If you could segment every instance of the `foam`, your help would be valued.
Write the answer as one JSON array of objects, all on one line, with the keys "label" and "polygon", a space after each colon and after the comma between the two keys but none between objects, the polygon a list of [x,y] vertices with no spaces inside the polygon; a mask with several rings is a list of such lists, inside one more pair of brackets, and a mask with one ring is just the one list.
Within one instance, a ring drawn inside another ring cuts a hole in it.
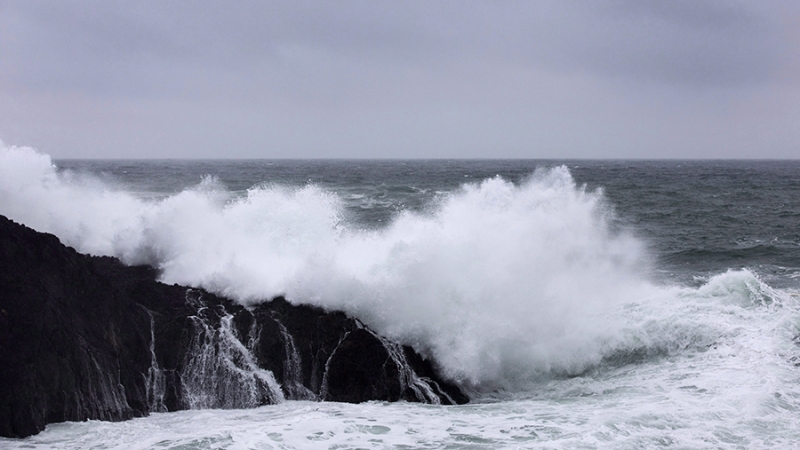
[{"label": "foam", "polygon": [[[670,352],[707,345],[722,333],[715,327],[674,314],[685,309],[685,295],[648,282],[650,260],[641,241],[610,226],[613,216],[600,191],[590,191],[576,184],[566,167],[538,170],[518,186],[499,177],[468,184],[444,196],[425,213],[401,212],[384,229],[363,230],[346,221],[341,198],[316,186],[293,188],[269,183],[254,186],[241,196],[228,192],[212,177],[164,200],[143,199],[88,176],[58,171],[48,156],[29,148],[0,146],[0,213],[39,230],[52,233],[82,252],[119,257],[128,264],[153,264],[161,270],[163,281],[206,288],[248,304],[283,294],[292,302],[311,303],[351,313],[381,333],[398,339],[433,357],[445,375],[467,387],[483,391],[517,386],[546,376],[578,374],[625,354]],[[752,275],[733,275],[712,282],[691,295],[698,298],[724,297],[724,302],[746,307],[741,287],[753,284]]]}]

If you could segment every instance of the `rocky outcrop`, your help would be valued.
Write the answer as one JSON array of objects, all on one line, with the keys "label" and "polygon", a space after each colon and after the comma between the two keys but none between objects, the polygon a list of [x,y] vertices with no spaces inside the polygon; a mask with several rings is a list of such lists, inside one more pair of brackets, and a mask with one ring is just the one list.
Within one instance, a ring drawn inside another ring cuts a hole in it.
[{"label": "rocky outcrop", "polygon": [[341,312],[327,312],[315,307],[294,305],[279,297],[250,309],[204,291],[157,282],[153,267],[127,267],[114,258],[87,256],[61,244],[55,236],[34,231],[0,216],[0,436],[21,437],[40,432],[47,423],[90,419],[122,420],[154,412],[196,408],[245,408],[293,399],[357,402],[372,400],[400,400],[450,404],[468,401],[458,388],[438,378],[430,364],[409,347],[391,342]]}]

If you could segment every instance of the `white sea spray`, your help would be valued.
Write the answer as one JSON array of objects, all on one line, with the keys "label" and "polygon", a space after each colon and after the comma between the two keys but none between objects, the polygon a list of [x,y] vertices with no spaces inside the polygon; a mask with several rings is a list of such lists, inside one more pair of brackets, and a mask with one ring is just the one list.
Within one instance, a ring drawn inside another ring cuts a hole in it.
[{"label": "white sea spray", "polygon": [[233,197],[209,177],[197,186],[159,201],[145,201],[93,179],[58,172],[47,156],[30,149],[11,147],[2,149],[3,168],[16,176],[3,178],[1,212],[39,230],[52,232],[79,251],[116,256],[131,264],[150,263],[161,269],[163,282],[203,287],[249,304],[284,293],[290,301],[312,303],[349,312],[382,333],[412,345],[435,360],[445,375],[466,385],[491,388],[550,373],[578,373],[603,359],[606,343],[620,332],[614,312],[620,305],[645,295],[648,288],[642,268],[648,262],[640,243],[629,235],[610,232],[603,195],[577,186],[565,166],[536,172],[519,186],[498,177],[463,186],[423,213],[404,212],[383,230],[363,230],[344,222],[340,198],[311,184],[297,189],[270,184],[253,186],[244,196]]}]

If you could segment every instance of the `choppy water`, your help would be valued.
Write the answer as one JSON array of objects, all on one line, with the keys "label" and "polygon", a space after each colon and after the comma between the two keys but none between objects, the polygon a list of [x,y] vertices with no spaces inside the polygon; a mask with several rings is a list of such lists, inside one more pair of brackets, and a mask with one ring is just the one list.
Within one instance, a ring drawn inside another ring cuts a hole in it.
[{"label": "choppy water", "polygon": [[24,440],[0,440],[4,448],[691,448],[792,448],[800,446],[800,169],[800,161],[697,161],[57,161],[28,149],[0,148],[0,214],[55,235],[83,252],[116,255],[131,263],[147,262],[159,266],[165,281],[205,287],[249,303],[283,293],[291,300],[342,309],[437,360],[442,372],[470,391],[474,403],[459,407],[374,403],[358,405],[292,402],[249,410],[203,410],[159,414],[122,423],[87,422],[50,425],[44,433]]}]

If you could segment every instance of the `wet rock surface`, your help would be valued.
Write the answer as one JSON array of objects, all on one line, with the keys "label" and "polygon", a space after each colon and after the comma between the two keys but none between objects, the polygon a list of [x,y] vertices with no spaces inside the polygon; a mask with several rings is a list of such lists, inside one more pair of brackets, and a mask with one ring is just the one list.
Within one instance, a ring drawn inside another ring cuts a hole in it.
[{"label": "wet rock surface", "polygon": [[293,399],[358,402],[370,400],[396,401],[400,400],[447,404],[468,402],[458,388],[438,378],[431,365],[412,349],[387,340],[341,312],[327,312],[317,307],[294,305],[279,297],[249,309],[206,291],[156,282],[157,270],[147,266],[127,267],[114,258],[82,255],[60,243],[55,236],[37,232],[0,216],[0,436],[23,437],[40,432],[47,423],[92,419],[123,420],[153,412],[198,408],[246,408]]}]

